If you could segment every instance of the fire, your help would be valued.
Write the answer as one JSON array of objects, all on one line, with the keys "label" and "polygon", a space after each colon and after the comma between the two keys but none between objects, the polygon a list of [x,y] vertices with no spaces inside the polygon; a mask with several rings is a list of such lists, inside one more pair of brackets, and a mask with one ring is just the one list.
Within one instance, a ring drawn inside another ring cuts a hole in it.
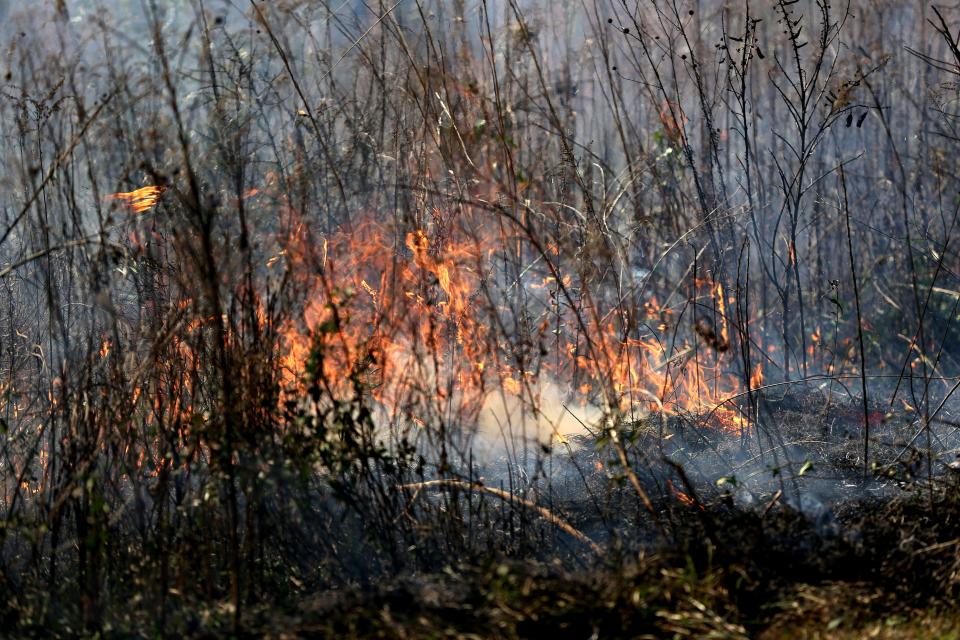
[{"label": "fire", "polygon": [[[321,351],[323,356],[315,376],[329,382],[333,394],[351,394],[359,385],[388,410],[398,410],[412,392],[442,398],[456,393],[458,402],[477,402],[475,392],[486,377],[503,367],[488,368],[490,348],[485,344],[487,332],[470,304],[479,283],[477,265],[482,261],[473,242],[445,242],[442,246],[420,229],[406,234],[406,253],[391,242],[392,231],[370,220],[357,225],[351,230],[323,240],[322,277],[309,277],[305,285],[311,296],[301,318],[289,322],[281,329],[284,352],[282,363],[284,382],[296,386],[311,352]],[[295,267],[309,252],[309,241],[302,237],[291,239],[285,254]],[[513,380],[516,392],[520,382]]]},{"label": "fire", "polygon": [[503,386],[504,390],[511,394],[516,395],[520,394],[522,388],[520,382],[514,378],[508,377],[503,380]]},{"label": "fire", "polygon": [[756,389],[762,387],[764,378],[762,364],[758,362],[755,366],[750,376],[749,380],[749,384],[751,389]]},{"label": "fire", "polygon": [[[291,388],[304,382],[305,362],[314,362],[313,374],[334,394],[366,393],[390,413],[414,418],[419,403],[476,416],[489,394],[502,391],[525,402],[535,398],[538,385],[549,383],[563,389],[568,401],[602,406],[631,416],[656,411],[709,417],[711,426],[735,435],[748,429],[748,420],[730,399],[743,391],[743,379],[733,372],[725,291],[718,282],[695,282],[696,295],[713,299],[717,325],[712,350],[699,347],[696,335],[667,344],[649,325],[669,327],[683,318],[651,295],[642,304],[642,314],[660,321],[629,328],[615,312],[615,305],[598,294],[575,308],[563,301],[562,290],[584,287],[559,264],[568,255],[548,248],[536,261],[555,260],[560,266],[513,276],[507,292],[525,288],[528,307],[520,317],[505,295],[489,294],[488,283],[505,280],[501,265],[518,252],[515,236],[464,215],[458,225],[444,224],[405,231],[368,219],[314,242],[301,227],[280,251],[289,269],[303,269],[302,282],[308,301],[302,315],[281,328],[283,382]],[[759,364],[749,376],[754,387],[763,381]]]},{"label": "fire", "polygon": [[154,207],[165,190],[162,186],[151,185],[129,192],[118,192],[107,196],[107,200],[118,200],[123,202],[135,213],[142,213],[147,211]]},{"label": "fire", "polygon": [[698,503],[699,502],[686,493],[676,487],[674,483],[669,479],[667,483],[670,491],[678,501],[687,506],[698,506],[702,511],[704,507]]},{"label": "fire", "polygon": [[715,299],[717,306],[717,310],[721,320],[721,331],[720,335],[722,344],[729,345],[729,334],[726,311],[726,307],[723,288],[721,282],[716,282]]}]

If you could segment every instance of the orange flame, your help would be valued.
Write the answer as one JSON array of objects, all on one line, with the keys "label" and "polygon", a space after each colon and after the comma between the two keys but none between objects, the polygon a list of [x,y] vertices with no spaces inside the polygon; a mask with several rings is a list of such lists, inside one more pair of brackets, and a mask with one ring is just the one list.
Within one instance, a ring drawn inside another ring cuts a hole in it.
[{"label": "orange flame", "polygon": [[129,192],[120,192],[108,195],[106,199],[111,200],[118,200],[124,202],[134,213],[142,213],[149,210],[155,206],[165,189],[163,186],[148,186]]},{"label": "orange flame", "polygon": [[750,389],[756,389],[762,387],[764,378],[762,364],[758,362],[755,366],[751,375],[749,379]]},{"label": "orange flame", "polygon": [[722,344],[729,345],[729,334],[726,311],[726,306],[723,287],[721,282],[716,283],[715,298],[717,305],[717,310],[721,320],[721,335]]},{"label": "orange flame", "polygon": [[[515,313],[502,301],[485,297],[487,284],[497,277],[497,264],[517,247],[497,230],[461,219],[462,227],[438,225],[437,232],[422,228],[400,234],[396,230],[368,219],[322,240],[322,259],[304,227],[292,226],[298,235],[285,241],[282,253],[290,268],[305,267],[303,284],[309,300],[302,316],[281,327],[283,381],[289,386],[298,386],[310,355],[321,348],[323,357],[314,359],[314,372],[334,393],[352,393],[358,382],[384,409],[409,411],[411,394],[464,408],[478,408],[492,391],[517,396],[528,385],[535,390],[539,381],[556,383],[577,403],[598,403],[628,413],[651,410],[711,416],[713,426],[731,434],[742,434],[749,424],[737,406],[726,400],[742,391],[743,379],[723,370],[734,362],[726,347],[706,351],[682,340],[668,346],[655,335],[635,335],[602,300],[585,301],[577,311],[559,303],[546,307],[537,323],[527,323],[522,336],[507,336],[501,319]],[[521,286],[547,300],[556,300],[560,289],[579,286],[570,273],[540,271],[511,286]],[[726,296],[721,284],[696,282],[696,287],[715,300],[718,320],[718,343],[729,343]],[[645,313],[665,325],[680,320],[653,298],[643,303]],[[759,369],[752,371],[754,381],[762,379]]]},{"label": "orange flame", "polygon": [[703,506],[699,504],[697,500],[676,487],[672,481],[668,479],[668,487],[670,491],[678,501],[687,506],[698,506],[701,510],[705,510]]}]

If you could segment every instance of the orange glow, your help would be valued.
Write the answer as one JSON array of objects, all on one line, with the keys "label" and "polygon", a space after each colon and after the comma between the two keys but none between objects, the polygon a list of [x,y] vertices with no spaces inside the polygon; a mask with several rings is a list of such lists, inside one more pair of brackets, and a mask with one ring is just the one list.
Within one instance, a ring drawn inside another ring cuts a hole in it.
[{"label": "orange glow", "polygon": [[749,380],[750,388],[755,389],[762,387],[764,378],[763,375],[763,371],[761,363],[757,363],[754,368],[750,376]]},{"label": "orange glow", "polygon": [[721,344],[729,345],[729,335],[724,294],[722,283],[718,282],[716,283],[715,300],[717,304],[717,308],[721,321],[721,332],[720,334],[722,342]]},{"label": "orange glow", "polygon": [[696,500],[681,490],[676,487],[672,481],[668,480],[668,487],[670,491],[677,499],[681,503],[688,506],[697,506],[703,511],[703,506],[698,504]]},{"label": "orange glow", "polygon": [[[367,393],[388,413],[412,418],[425,404],[474,416],[490,393],[500,393],[533,398],[540,383],[550,382],[564,391],[568,401],[599,406],[631,416],[659,411],[709,417],[710,426],[731,434],[743,434],[749,422],[730,399],[744,390],[730,351],[726,295],[720,283],[696,281],[696,294],[714,300],[717,322],[714,349],[699,349],[694,337],[666,344],[645,325],[628,330],[609,302],[584,297],[581,309],[574,309],[562,300],[561,289],[584,288],[575,275],[556,267],[533,271],[507,287],[524,287],[541,304],[536,321],[523,325],[522,334],[514,336],[514,311],[500,295],[489,296],[487,286],[499,278],[498,266],[517,252],[517,243],[502,230],[462,215],[458,226],[447,224],[407,231],[368,218],[323,238],[311,239],[305,226],[283,241],[282,255],[306,294],[304,313],[280,326],[281,378],[287,389],[319,380],[333,397]],[[667,328],[681,319],[652,296],[642,302],[642,312]],[[553,248],[547,248],[537,261],[552,260]],[[751,374],[755,382],[763,380],[759,367]],[[558,262],[573,254],[561,250]],[[433,220],[443,220],[441,212],[434,211]]]},{"label": "orange glow", "polygon": [[122,192],[111,194],[107,196],[107,200],[118,200],[124,202],[134,213],[142,213],[151,209],[156,205],[165,188],[161,186],[148,186],[129,192]]},{"label": "orange glow", "polygon": [[[477,403],[479,390],[487,376],[496,374],[502,367],[488,368],[490,348],[485,344],[487,331],[470,305],[479,283],[476,267],[484,260],[475,242],[436,244],[422,230],[406,233],[407,258],[392,244],[390,231],[369,220],[324,240],[321,260],[325,267],[323,277],[308,276],[304,285],[311,293],[302,316],[281,326],[282,372],[284,384],[297,386],[310,353],[323,350],[322,365],[313,374],[329,383],[333,394],[349,394],[359,383],[386,409],[398,409],[412,392],[424,392],[439,397],[453,390],[461,403]],[[290,264],[307,266],[312,246],[302,229],[298,237],[290,238],[285,254]],[[510,393],[518,393],[521,383],[507,371],[501,386]]]}]

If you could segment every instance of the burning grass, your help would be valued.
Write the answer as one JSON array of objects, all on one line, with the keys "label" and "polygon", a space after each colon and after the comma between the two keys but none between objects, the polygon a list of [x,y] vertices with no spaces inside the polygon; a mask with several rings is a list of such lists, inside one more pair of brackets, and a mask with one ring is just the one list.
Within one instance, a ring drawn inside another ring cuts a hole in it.
[{"label": "burning grass", "polygon": [[147,186],[130,192],[120,192],[109,195],[106,199],[123,202],[134,213],[140,214],[150,210],[157,204],[161,195],[163,194],[164,188],[159,186]]},{"label": "burning grass", "polygon": [[[901,0],[747,2],[565,3],[471,2],[369,3],[200,1],[133,5],[75,1],[24,4],[0,29],[4,41],[0,191],[0,584],[3,631],[29,636],[298,635],[530,637],[537,635],[775,637],[808,615],[810,635],[918,629],[957,596],[960,348],[957,178],[948,167],[958,152],[956,15]],[[945,614],[929,628],[950,628]]]}]

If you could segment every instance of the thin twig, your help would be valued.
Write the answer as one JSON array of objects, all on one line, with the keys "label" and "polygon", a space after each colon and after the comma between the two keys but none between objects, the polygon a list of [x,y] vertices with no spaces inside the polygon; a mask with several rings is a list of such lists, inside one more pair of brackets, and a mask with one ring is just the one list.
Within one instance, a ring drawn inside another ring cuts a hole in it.
[{"label": "thin twig", "polygon": [[542,506],[531,501],[502,490],[484,485],[479,482],[470,482],[452,479],[439,479],[399,485],[398,489],[410,489],[418,491],[427,488],[454,487],[489,494],[507,502],[516,502],[538,513],[547,521],[586,545],[598,556],[602,555],[602,550],[593,540],[575,528],[563,519]]}]

